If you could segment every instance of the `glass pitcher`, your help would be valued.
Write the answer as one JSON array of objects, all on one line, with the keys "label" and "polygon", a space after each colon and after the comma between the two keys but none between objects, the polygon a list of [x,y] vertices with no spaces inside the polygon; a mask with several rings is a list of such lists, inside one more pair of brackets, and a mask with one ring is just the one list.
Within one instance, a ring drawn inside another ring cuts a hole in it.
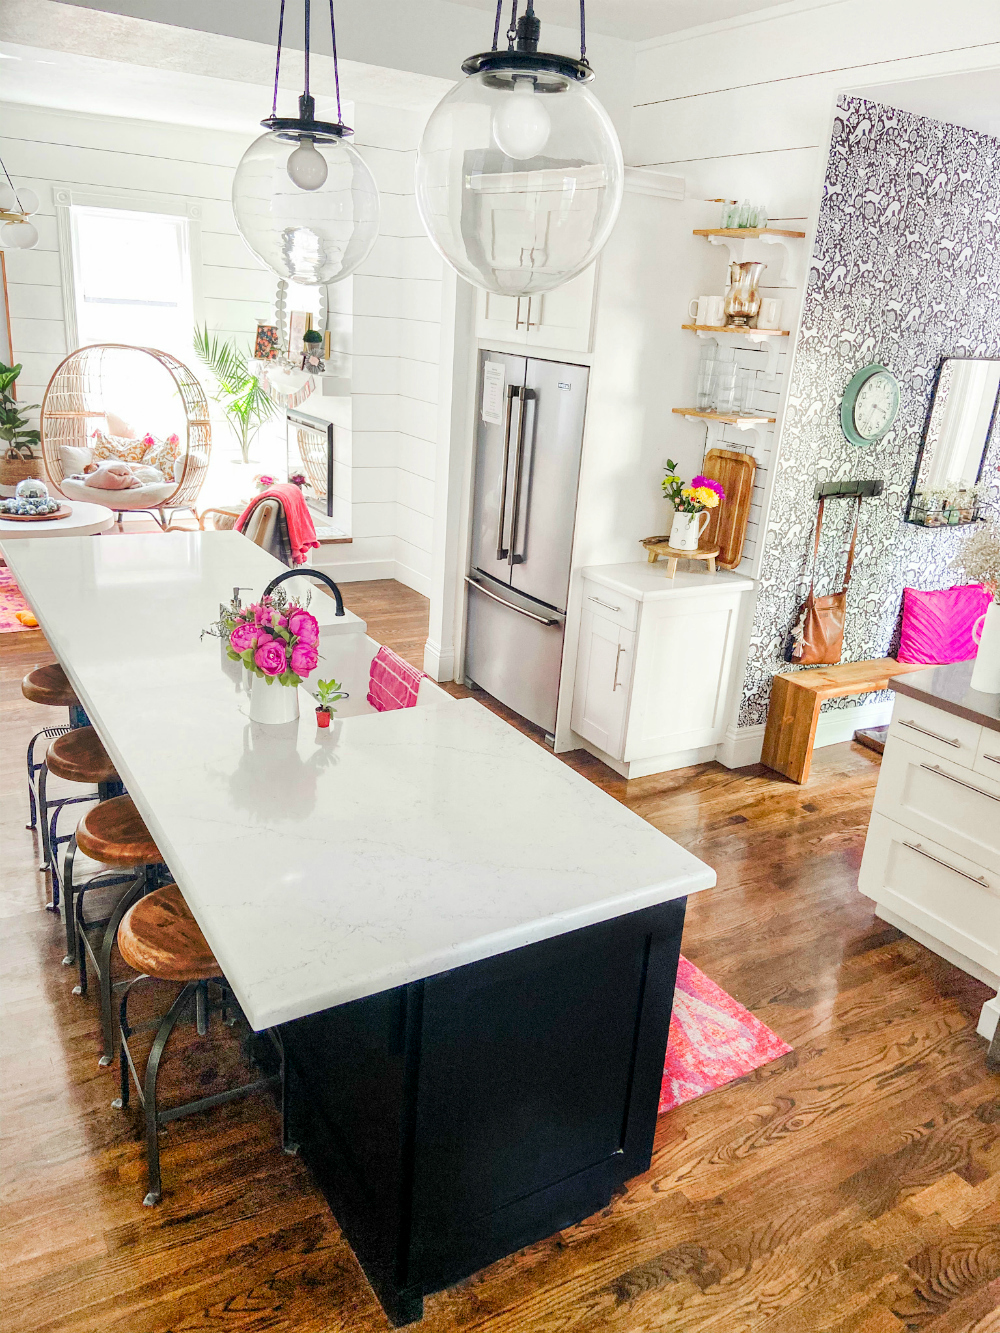
[{"label": "glass pitcher", "polygon": [[761,301],[757,288],[761,274],[766,266],[763,262],[755,261],[741,262],[733,262],[730,266],[730,285],[727,291],[725,301],[726,325],[733,327],[747,327],[755,324]]}]

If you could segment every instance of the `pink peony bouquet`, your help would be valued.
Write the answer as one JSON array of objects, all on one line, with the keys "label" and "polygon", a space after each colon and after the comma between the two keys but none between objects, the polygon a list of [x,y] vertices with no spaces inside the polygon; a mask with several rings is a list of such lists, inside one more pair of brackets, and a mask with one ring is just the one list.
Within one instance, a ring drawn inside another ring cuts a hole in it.
[{"label": "pink peony bouquet", "polygon": [[240,661],[250,671],[270,683],[276,679],[283,686],[296,686],[318,666],[319,625],[315,617],[300,604],[277,593],[245,606],[232,606],[225,610],[219,627],[228,641],[228,657]]}]

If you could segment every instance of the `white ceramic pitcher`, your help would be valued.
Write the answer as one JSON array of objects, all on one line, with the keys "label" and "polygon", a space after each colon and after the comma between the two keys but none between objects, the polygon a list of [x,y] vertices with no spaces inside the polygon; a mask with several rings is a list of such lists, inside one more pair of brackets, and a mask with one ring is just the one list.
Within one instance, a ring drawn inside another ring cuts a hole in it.
[{"label": "white ceramic pitcher", "polygon": [[676,550],[697,551],[700,537],[710,521],[710,515],[708,509],[695,513],[678,511],[674,513],[669,536],[669,545]]}]

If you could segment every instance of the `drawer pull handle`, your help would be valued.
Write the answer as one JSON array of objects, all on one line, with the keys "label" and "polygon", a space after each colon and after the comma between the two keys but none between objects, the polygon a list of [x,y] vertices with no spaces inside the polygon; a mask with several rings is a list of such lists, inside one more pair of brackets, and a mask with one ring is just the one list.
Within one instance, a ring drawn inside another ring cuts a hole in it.
[{"label": "drawer pull handle", "polygon": [[984,751],[983,758],[1000,766],[1000,756],[986,753]]},{"label": "drawer pull handle", "polygon": [[620,606],[610,604],[595,596],[589,596],[589,600],[598,604],[606,609],[616,612],[622,611]]},{"label": "drawer pull handle", "polygon": [[1000,796],[987,792],[975,785],[954,776],[938,766],[921,763],[920,767],[928,771],[941,776],[956,784],[973,791],[978,794],[1000,803]]},{"label": "drawer pull handle", "polygon": [[977,877],[955,867],[943,860],[924,850],[920,844],[914,844],[904,840],[903,845],[935,863],[975,883],[987,888],[991,888],[990,882],[981,876]]},{"label": "drawer pull handle", "polygon": [[615,669],[614,675],[613,692],[615,692],[619,686],[619,682],[618,678],[620,661],[622,653],[626,651],[625,645],[619,645],[617,651]]},{"label": "drawer pull handle", "polygon": [[912,729],[956,748],[961,748],[961,741],[957,739],[947,738],[912,721],[906,720],[901,720],[900,725]]}]

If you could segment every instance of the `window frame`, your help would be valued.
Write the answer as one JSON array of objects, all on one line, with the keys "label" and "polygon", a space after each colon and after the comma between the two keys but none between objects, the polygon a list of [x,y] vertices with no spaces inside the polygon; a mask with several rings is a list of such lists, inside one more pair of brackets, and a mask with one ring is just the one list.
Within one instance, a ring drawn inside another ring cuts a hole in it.
[{"label": "window frame", "polygon": [[201,231],[201,206],[181,197],[142,192],[124,193],[91,189],[85,191],[58,189],[53,192],[58,235],[65,329],[68,350],[80,348],[78,304],[81,295],[78,254],[74,241],[73,208],[116,210],[132,214],[149,213],[185,223],[187,264],[190,278],[193,323],[200,324],[205,322],[202,284]]}]

